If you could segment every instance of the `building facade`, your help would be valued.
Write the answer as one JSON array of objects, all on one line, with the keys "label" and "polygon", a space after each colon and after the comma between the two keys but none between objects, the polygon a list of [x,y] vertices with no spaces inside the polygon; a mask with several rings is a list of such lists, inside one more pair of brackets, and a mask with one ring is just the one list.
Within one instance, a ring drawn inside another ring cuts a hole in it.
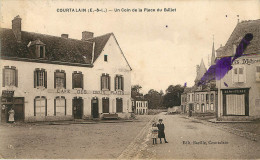
[{"label": "building facade", "polygon": [[260,117],[260,26],[260,20],[253,20],[251,21],[243,21],[237,24],[233,32],[229,38],[225,46],[221,47],[217,50],[217,58],[228,57],[234,57],[237,47],[240,42],[244,36],[248,33],[253,34],[253,39],[244,51],[243,55],[235,60],[232,65],[232,69],[227,73],[223,79],[217,81],[217,85],[219,89],[219,97],[218,118],[221,120],[245,120],[252,119]]},{"label": "building facade", "polygon": [[105,114],[116,114],[122,118],[129,117],[132,111],[131,104],[131,68],[126,59],[113,33],[106,34],[98,37],[94,37],[92,32],[82,31],[82,40],[70,39],[67,34],[63,34],[59,37],[22,31],[22,19],[18,16],[12,20],[12,29],[7,29],[1,28],[0,32],[1,40],[1,60],[0,64],[1,94],[1,121],[4,122],[9,118],[7,113],[12,107],[15,111],[15,120],[19,120],[28,122],[35,121],[44,121],[59,120],[78,119],[101,118]]},{"label": "building facade", "polygon": [[143,114],[147,115],[148,113],[148,100],[146,100],[143,96],[141,97],[136,97],[132,98],[132,104],[133,112],[138,115],[145,115]]}]

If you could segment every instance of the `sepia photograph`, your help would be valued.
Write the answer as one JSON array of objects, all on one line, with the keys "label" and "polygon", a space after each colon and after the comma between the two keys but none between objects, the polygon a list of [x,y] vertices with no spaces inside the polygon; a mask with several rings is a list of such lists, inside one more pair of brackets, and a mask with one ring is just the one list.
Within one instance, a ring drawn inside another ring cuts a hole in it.
[{"label": "sepia photograph", "polygon": [[0,0],[0,159],[260,159],[260,0],[164,0],[160,1],[150,0],[44,0]]}]

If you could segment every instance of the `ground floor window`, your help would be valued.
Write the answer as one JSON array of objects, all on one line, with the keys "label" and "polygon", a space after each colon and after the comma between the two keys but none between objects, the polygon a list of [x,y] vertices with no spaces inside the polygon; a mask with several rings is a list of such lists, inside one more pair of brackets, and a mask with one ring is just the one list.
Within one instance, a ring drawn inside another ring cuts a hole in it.
[{"label": "ground floor window", "polygon": [[102,105],[103,113],[109,113],[109,99],[107,98],[103,98],[102,101]]},{"label": "ground floor window", "polygon": [[209,109],[209,104],[207,102],[206,106],[207,112]]},{"label": "ground floor window", "polygon": [[211,110],[214,110],[214,104],[212,102],[210,106]]},{"label": "ground floor window", "polygon": [[116,112],[118,113],[119,112],[123,112],[123,102],[122,98],[117,98],[116,101]]},{"label": "ground floor window", "polygon": [[47,101],[46,97],[36,97],[34,101],[35,102],[34,109],[34,116],[47,116]]},{"label": "ground floor window", "polygon": [[204,112],[205,112],[205,105],[203,104],[201,104],[201,111]]},{"label": "ground floor window", "polygon": [[226,113],[229,115],[245,115],[245,95],[227,95],[226,98],[226,107],[227,105],[226,109]]},{"label": "ground floor window", "polygon": [[55,100],[55,102],[54,115],[58,116],[62,116],[66,115],[66,101],[65,97],[57,97]]},{"label": "ground floor window", "polygon": [[199,104],[197,104],[196,107],[197,110],[200,110]]}]

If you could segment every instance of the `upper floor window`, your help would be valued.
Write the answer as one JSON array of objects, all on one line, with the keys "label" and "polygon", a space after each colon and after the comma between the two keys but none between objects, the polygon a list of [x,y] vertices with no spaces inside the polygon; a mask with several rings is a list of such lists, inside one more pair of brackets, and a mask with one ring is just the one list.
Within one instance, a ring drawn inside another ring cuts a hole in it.
[{"label": "upper floor window", "polygon": [[116,75],[115,80],[115,91],[118,90],[124,90],[124,79],[122,75]]},{"label": "upper floor window", "polygon": [[14,86],[18,87],[18,72],[16,68],[17,67],[11,66],[12,67],[6,66],[5,66],[3,70],[3,87],[8,86]]},{"label": "upper floor window", "polygon": [[198,93],[196,99],[197,97],[197,101],[199,101],[199,95]]},{"label": "upper floor window", "polygon": [[204,101],[204,94],[201,94],[201,100]]},{"label": "upper floor window", "polygon": [[101,90],[110,90],[110,78],[109,74],[102,74],[101,79]]},{"label": "upper floor window", "polygon": [[41,69],[37,68],[36,70],[35,68],[34,75],[34,88],[39,87],[43,87],[47,88],[47,73],[45,69]]},{"label": "upper floor window", "polygon": [[211,96],[210,100],[211,98],[211,102],[215,101],[214,100],[214,94],[212,92]]},{"label": "upper floor window", "polygon": [[260,66],[256,66],[256,81],[259,82],[260,82]]},{"label": "upper floor window", "polygon": [[64,70],[59,71],[61,70],[56,70],[54,73],[54,88],[66,88],[66,74]]},{"label": "upper floor window", "polygon": [[206,101],[210,100],[209,99],[209,94],[206,94]]},{"label": "upper floor window", "polygon": [[194,94],[192,94],[192,101],[194,101]]},{"label": "upper floor window", "polygon": [[245,70],[243,66],[238,67],[234,68],[233,69],[233,81],[234,83],[241,82],[245,82]]},{"label": "upper floor window", "polygon": [[72,74],[72,89],[77,88],[82,88],[83,90],[83,76],[82,72],[80,72],[74,71]]},{"label": "upper floor window", "polygon": [[39,97],[35,97],[34,102],[34,116],[47,116],[47,101],[46,97],[42,96],[42,97],[37,96]]},{"label": "upper floor window", "polygon": [[107,63],[108,59],[108,55],[104,55],[104,61],[106,61]]}]

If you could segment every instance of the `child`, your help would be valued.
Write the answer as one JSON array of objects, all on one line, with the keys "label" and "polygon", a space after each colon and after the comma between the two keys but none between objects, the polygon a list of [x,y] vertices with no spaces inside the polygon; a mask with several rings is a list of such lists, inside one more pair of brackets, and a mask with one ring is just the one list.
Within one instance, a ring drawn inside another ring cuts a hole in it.
[{"label": "child", "polygon": [[151,130],[151,136],[153,140],[153,144],[157,144],[158,130],[158,129],[156,125],[156,123],[153,123]]}]

